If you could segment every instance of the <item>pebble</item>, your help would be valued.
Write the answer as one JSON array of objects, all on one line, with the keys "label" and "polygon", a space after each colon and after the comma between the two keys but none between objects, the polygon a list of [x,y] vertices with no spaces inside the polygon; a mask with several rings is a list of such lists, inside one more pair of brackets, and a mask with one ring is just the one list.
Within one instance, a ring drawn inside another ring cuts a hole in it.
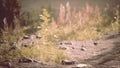
[{"label": "pebble", "polygon": [[24,58],[20,58],[19,61],[19,63],[28,63],[32,62],[32,60],[28,58],[22,57]]},{"label": "pebble", "polygon": [[96,46],[99,44],[96,42],[92,43]]},{"label": "pebble", "polygon": [[61,64],[62,63],[64,65],[71,65],[75,64],[75,61],[71,60],[62,60]]},{"label": "pebble", "polygon": [[22,38],[25,39],[29,39],[31,38],[27,35],[26,35]]},{"label": "pebble", "polygon": [[41,39],[43,37],[36,35],[37,40],[38,39]]},{"label": "pebble", "polygon": [[71,68],[83,68],[88,67],[92,67],[92,65],[86,64],[78,64],[73,67]]},{"label": "pebble", "polygon": [[83,47],[79,50],[84,51],[87,49]]}]

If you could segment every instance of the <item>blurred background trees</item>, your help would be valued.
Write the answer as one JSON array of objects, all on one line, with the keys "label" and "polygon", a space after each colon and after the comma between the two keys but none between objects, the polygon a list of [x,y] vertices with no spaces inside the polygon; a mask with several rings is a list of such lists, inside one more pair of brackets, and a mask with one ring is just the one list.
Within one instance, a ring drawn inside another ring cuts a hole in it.
[{"label": "blurred background trees", "polygon": [[19,17],[20,11],[20,1],[18,0],[0,0],[0,42],[7,42],[9,44],[17,41],[18,38],[22,35],[23,35],[23,32],[21,31],[23,31],[21,27],[20,26],[20,20],[19,19],[20,15]]},{"label": "blurred background trees", "polygon": [[1,30],[5,30],[5,28],[12,29],[12,30],[15,29],[16,25],[19,24],[19,15],[20,11],[19,13],[20,7],[19,0],[0,0],[0,28]]}]

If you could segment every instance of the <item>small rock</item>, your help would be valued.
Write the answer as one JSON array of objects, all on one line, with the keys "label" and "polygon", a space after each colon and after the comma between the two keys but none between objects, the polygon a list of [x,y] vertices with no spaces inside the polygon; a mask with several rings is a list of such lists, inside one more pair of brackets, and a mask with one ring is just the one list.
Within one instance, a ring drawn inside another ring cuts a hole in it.
[{"label": "small rock", "polygon": [[39,63],[43,65],[47,65],[44,61],[38,60],[33,60],[33,62]]},{"label": "small rock", "polygon": [[75,64],[75,61],[69,60],[62,60],[62,64],[65,65],[71,65]]},{"label": "small rock", "polygon": [[26,35],[22,38],[25,39],[30,39],[30,36]]},{"label": "small rock", "polygon": [[99,44],[96,42],[92,43],[96,46]]},{"label": "small rock", "polygon": [[8,67],[11,68],[12,68],[12,65],[9,61],[8,63]]},{"label": "small rock", "polygon": [[41,26],[38,26],[37,29],[41,29]]},{"label": "small rock", "polygon": [[22,57],[24,58],[20,58],[19,61],[19,63],[28,63],[32,62],[32,60],[28,58]]},{"label": "small rock", "polygon": [[23,44],[25,45],[21,45],[24,47],[28,47],[30,45]]},{"label": "small rock", "polygon": [[73,46],[72,49],[75,49]]},{"label": "small rock", "polygon": [[37,40],[38,39],[41,39],[42,37],[38,35],[36,35]]},{"label": "small rock", "polygon": [[71,68],[82,68],[89,67],[93,67],[91,65],[87,64],[78,64],[73,67]]},{"label": "small rock", "polygon": [[83,47],[79,50],[84,51],[87,49]]},{"label": "small rock", "polygon": [[15,46],[11,46],[9,50],[9,51],[14,50],[16,50],[17,47]]},{"label": "small rock", "polygon": [[64,43],[60,42],[59,44],[62,45]]},{"label": "small rock", "polygon": [[5,40],[0,40],[0,44],[4,44],[8,42]]},{"label": "small rock", "polygon": [[0,41],[0,44],[4,44],[5,42],[4,41]]},{"label": "small rock", "polygon": [[0,66],[4,66],[10,68],[12,68],[12,64],[9,62],[2,62],[1,64],[0,62]]}]

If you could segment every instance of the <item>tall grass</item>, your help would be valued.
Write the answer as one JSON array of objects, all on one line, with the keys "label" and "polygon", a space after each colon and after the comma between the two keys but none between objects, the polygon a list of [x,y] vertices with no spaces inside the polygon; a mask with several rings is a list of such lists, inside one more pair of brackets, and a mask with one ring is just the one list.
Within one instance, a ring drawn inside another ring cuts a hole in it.
[{"label": "tall grass", "polygon": [[[101,12],[98,6],[90,6],[90,5],[86,3],[85,7],[84,7],[80,10],[72,10],[71,5],[68,1],[66,4],[67,5],[60,4],[59,13],[57,18],[54,18],[50,12],[45,8],[43,8],[41,13],[40,15],[40,19],[41,23],[39,27],[40,27],[40,30],[36,33],[42,37],[39,41],[39,44],[32,47],[26,47],[28,48],[23,47],[19,49],[11,51],[9,51],[9,47],[9,45],[8,45],[4,47],[0,46],[0,56],[4,57],[5,59],[7,58],[11,58],[22,57],[22,56],[31,58],[42,59],[48,62],[54,61],[55,62],[60,63],[62,59],[66,59],[67,57],[64,53],[64,51],[60,50],[55,46],[57,42],[63,41],[66,40],[71,40],[69,41],[76,40],[81,40],[92,39],[96,40],[100,39],[105,36],[104,35],[105,33],[114,32],[119,32],[120,30],[120,15],[119,6],[116,6],[114,13],[115,17],[113,16],[114,19],[110,18],[111,19],[108,19],[109,15],[105,14],[108,12]],[[23,31],[22,28],[15,28],[17,29],[13,31],[9,28],[5,28],[5,31],[1,32],[4,34],[0,37],[10,43],[16,42],[19,37],[25,33],[21,31]],[[31,30],[34,30],[31,28],[30,26]],[[4,48],[7,47],[8,47],[8,48]]]},{"label": "tall grass", "polygon": [[46,45],[41,42],[40,44],[33,47],[26,48],[22,48],[21,52],[22,50],[22,55],[25,57],[34,58],[38,60],[42,60],[49,63],[49,62],[53,62],[60,63],[62,59],[63,59],[67,58],[63,52],[64,51],[60,50],[53,45],[51,44],[46,44]]},{"label": "tall grass", "polygon": [[40,44],[36,45],[33,47],[26,48],[22,48],[22,55],[26,57],[43,59],[47,62],[56,61],[54,62],[60,63],[62,59],[66,59],[66,55],[64,55],[64,51],[62,51],[56,48],[56,46],[55,46],[57,42],[67,40],[81,40],[92,39],[96,40],[100,39],[105,36],[103,35],[106,33],[108,33],[112,31],[114,32],[118,32],[120,29],[120,25],[119,20],[120,22],[119,16],[119,12],[117,8],[114,14],[118,17],[115,17],[115,20],[113,21],[109,19],[105,18],[106,17],[110,15],[103,14],[106,12],[101,12],[98,6],[91,6],[88,4],[86,4],[84,8],[80,10],[72,10],[71,6],[69,2],[67,2],[65,6],[62,4],[60,4],[60,8],[59,13],[57,18],[54,18],[46,8],[43,8],[41,14],[40,13],[40,18],[41,22],[40,27],[41,29],[36,33],[43,37],[39,41]]},{"label": "tall grass", "polygon": [[[40,32],[40,34],[45,36],[46,40],[50,41],[54,41],[71,40],[77,40],[94,39],[101,39],[104,35],[105,33],[109,33],[110,31],[114,31],[118,32],[120,27],[118,26],[120,26],[119,21],[120,20],[119,17],[120,16],[119,13],[119,6],[116,7],[114,13],[113,11],[113,16],[117,16],[113,18],[115,19],[113,22],[112,16],[109,20],[109,14],[105,14],[109,12],[110,11],[103,11],[105,12],[100,11],[99,7],[97,5],[95,6],[90,6],[87,2],[85,6],[85,7],[80,10],[74,10],[76,9],[72,10],[71,7],[71,6],[69,2],[67,2],[66,5],[60,4],[60,8],[58,16],[59,17],[55,20],[52,16],[52,20],[51,22],[47,22],[48,24],[47,26],[43,27],[43,28]],[[44,23],[44,21],[42,25],[46,25]],[[47,29],[47,32],[45,32],[45,29]],[[56,38],[54,37],[55,35],[56,37]],[[107,10],[109,9],[108,7]]]},{"label": "tall grass", "polygon": [[[8,27],[8,23],[7,25],[8,20],[7,22],[5,17],[4,20],[4,24],[5,22],[4,29],[5,30],[1,30],[0,37],[0,58],[1,56],[0,61],[1,61],[9,59],[17,59],[21,57],[20,51],[17,47],[16,49],[17,45],[15,44],[17,43],[19,38],[24,35],[23,30],[22,32],[22,28],[20,28],[19,21],[15,16],[14,21],[15,25],[15,29],[13,31],[12,27]],[[13,46],[13,50],[12,48]]]}]

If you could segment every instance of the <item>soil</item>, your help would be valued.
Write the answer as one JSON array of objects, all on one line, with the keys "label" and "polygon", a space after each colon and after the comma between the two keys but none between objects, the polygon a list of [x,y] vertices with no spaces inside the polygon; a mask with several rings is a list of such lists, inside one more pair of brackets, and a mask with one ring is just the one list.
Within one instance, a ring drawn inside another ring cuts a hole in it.
[{"label": "soil", "polygon": [[[106,35],[104,39],[98,40],[93,40],[77,41],[63,41],[56,45],[59,49],[64,49],[64,53],[68,56],[70,60],[74,60],[76,63],[72,65],[68,65],[56,64],[57,63],[51,64],[46,64],[34,62],[28,63],[22,63],[14,62],[10,62],[5,65],[0,64],[0,68],[74,68],[75,65],[80,64],[85,64],[87,65],[88,64],[92,66],[88,67],[83,67],[86,68],[120,68],[120,54],[119,56],[120,52],[120,33],[116,33],[118,34],[112,34]],[[78,68],[83,68],[81,67],[75,67]]]}]

